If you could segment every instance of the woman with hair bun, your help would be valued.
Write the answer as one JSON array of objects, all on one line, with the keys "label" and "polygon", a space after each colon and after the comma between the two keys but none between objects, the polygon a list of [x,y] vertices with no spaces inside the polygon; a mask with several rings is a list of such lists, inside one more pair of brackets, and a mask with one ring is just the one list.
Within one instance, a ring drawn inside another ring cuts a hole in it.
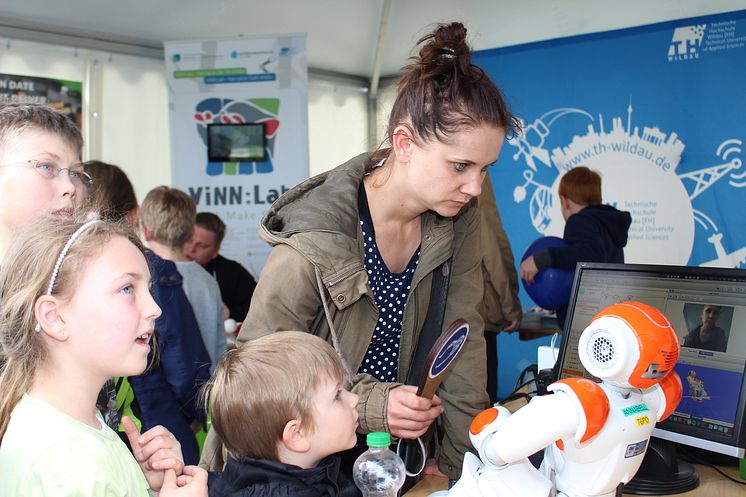
[{"label": "woman with hair bun", "polygon": [[[466,41],[466,28],[460,23],[441,25],[420,40],[420,52],[404,70],[387,128],[387,147],[361,155],[288,191],[273,204],[261,221],[260,236],[274,247],[265,265],[238,339],[239,343],[280,330],[305,330],[332,342],[353,374],[351,391],[359,396],[359,434],[384,430],[399,438],[413,439],[424,434],[440,415],[443,437],[434,460],[427,462],[426,473],[458,477],[464,452],[471,448],[467,430],[474,415],[487,406],[485,345],[479,307],[483,297],[478,198],[487,167],[497,161],[504,138],[518,127],[500,92],[483,71],[471,64],[471,51]],[[416,387],[404,385],[429,306],[433,271],[452,258],[444,324],[463,317],[472,328],[462,352],[432,400],[416,396]],[[209,468],[219,467],[219,451],[207,444],[201,462]]]}]

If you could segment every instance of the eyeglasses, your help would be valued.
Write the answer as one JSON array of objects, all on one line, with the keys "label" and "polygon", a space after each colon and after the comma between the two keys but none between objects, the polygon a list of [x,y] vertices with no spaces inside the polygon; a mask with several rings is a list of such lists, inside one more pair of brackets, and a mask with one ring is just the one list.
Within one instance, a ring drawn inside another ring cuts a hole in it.
[{"label": "eyeglasses", "polygon": [[59,176],[65,170],[69,179],[74,186],[90,186],[93,182],[92,177],[82,170],[75,170],[68,167],[60,167],[48,160],[28,159],[28,160],[20,162],[16,164],[8,164],[11,165],[17,165],[28,164],[32,166],[36,172],[45,178],[49,179],[53,179]]}]

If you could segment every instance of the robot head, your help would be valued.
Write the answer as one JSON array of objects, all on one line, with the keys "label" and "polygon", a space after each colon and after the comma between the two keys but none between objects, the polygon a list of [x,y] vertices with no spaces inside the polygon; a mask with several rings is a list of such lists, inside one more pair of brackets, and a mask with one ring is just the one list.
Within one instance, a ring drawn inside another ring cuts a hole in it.
[{"label": "robot head", "polygon": [[597,314],[581,335],[579,342],[579,356],[582,363],[589,373],[603,380],[623,387],[646,389],[659,382],[672,371],[679,354],[679,343],[678,338],[669,320],[658,310],[648,305],[638,302],[623,302],[606,308]]}]

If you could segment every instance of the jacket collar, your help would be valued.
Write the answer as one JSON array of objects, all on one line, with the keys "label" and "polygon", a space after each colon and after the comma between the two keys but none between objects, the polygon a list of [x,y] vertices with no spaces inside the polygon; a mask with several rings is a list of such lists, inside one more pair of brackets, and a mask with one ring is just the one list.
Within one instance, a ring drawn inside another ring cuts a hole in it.
[{"label": "jacket collar", "polygon": [[[278,199],[265,214],[260,224],[260,236],[272,246],[283,243],[293,247],[318,269],[324,285],[330,293],[337,308],[343,309],[367,293],[367,276],[361,255],[363,245],[357,205],[358,188],[363,179],[369,154],[365,153],[358,156],[332,170],[309,179],[292,188]],[[432,212],[425,212],[422,219],[422,253],[428,253],[429,257],[421,257],[422,268],[418,267],[414,277],[417,281],[447,259],[452,252],[453,229],[453,219],[441,217]],[[344,295],[345,299],[336,299],[337,295]]]},{"label": "jacket collar", "polygon": [[299,496],[310,495],[324,495],[335,496],[339,494],[340,472],[340,459],[336,456],[330,456],[321,461],[317,467],[305,469],[275,461],[245,457],[237,459],[229,458],[223,472],[216,475],[210,480],[210,494],[229,495],[241,495],[241,490],[251,487],[264,487],[268,490],[266,495],[272,495],[271,489],[284,488]]}]

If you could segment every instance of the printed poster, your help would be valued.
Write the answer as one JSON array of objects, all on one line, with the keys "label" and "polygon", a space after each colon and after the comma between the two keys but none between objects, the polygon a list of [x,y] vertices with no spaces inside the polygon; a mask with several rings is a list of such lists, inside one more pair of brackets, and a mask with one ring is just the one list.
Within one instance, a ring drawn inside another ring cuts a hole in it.
[{"label": "printed poster", "polygon": [[82,82],[47,78],[7,74],[0,74],[0,103],[17,103],[40,104],[48,105],[65,114],[77,124],[78,128],[82,129]]},{"label": "printed poster", "polygon": [[[212,212],[221,217],[228,227],[221,251],[224,256],[239,261],[257,278],[271,248],[257,236],[260,218],[275,199],[309,175],[307,73],[305,35],[203,41],[171,42],[165,43],[165,52],[170,104],[172,175],[173,186],[187,192],[197,204],[197,210]],[[262,158],[225,161],[209,161],[208,156],[208,126],[212,124],[236,124],[259,123],[263,124],[265,154]]]}]

